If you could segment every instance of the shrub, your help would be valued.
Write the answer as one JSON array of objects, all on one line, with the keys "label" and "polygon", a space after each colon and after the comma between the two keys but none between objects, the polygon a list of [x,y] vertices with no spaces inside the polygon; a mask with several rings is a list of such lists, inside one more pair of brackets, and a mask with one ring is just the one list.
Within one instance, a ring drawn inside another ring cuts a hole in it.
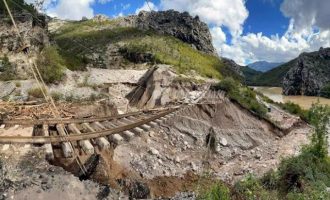
[{"label": "shrub", "polygon": [[230,77],[228,78],[226,78],[219,82],[219,84],[215,86],[217,90],[218,89],[222,90],[228,93],[238,92],[236,91],[238,91],[238,87],[239,83],[232,78]]},{"label": "shrub", "polygon": [[265,117],[267,112],[267,108],[263,104],[259,103],[257,99],[256,98],[256,93],[251,89],[247,87],[241,85],[239,81],[235,80],[230,77],[228,77],[223,80],[219,82],[219,84],[214,87],[217,91],[219,89],[226,91],[227,94],[230,99],[235,101],[245,108],[254,112],[259,116],[261,117]]},{"label": "shrub", "polygon": [[50,47],[45,47],[42,51],[40,56],[37,60],[37,65],[41,74],[42,77],[46,83],[54,83],[58,81],[63,80],[62,79],[64,75],[64,71],[65,67],[64,66],[64,62],[62,58],[58,53],[57,49],[52,46],[48,46]]},{"label": "shrub", "polygon": [[330,83],[327,84],[322,88],[320,92],[320,96],[328,98],[330,98]]},{"label": "shrub", "polygon": [[58,92],[51,92],[51,94],[52,98],[56,101],[58,101],[62,99],[63,99],[63,94],[62,94]]},{"label": "shrub", "polygon": [[32,88],[28,90],[28,95],[36,98],[42,98],[44,97],[42,91],[39,87],[35,87],[37,88]]},{"label": "shrub", "polygon": [[229,200],[231,199],[231,195],[230,190],[227,186],[220,182],[213,184],[210,188],[198,195],[198,199],[205,200]]},{"label": "shrub", "polygon": [[277,199],[276,195],[272,195],[270,191],[268,191],[262,186],[260,181],[252,175],[249,175],[244,179],[240,181],[235,184],[235,189],[241,198],[241,199],[250,200],[259,200],[257,199],[265,200],[263,199],[268,200]]},{"label": "shrub", "polygon": [[0,64],[2,67],[0,69],[1,74],[0,75],[0,80],[5,81],[7,81],[12,80],[17,78],[16,73],[14,68],[9,61],[8,57],[6,56],[2,58],[0,58]]}]

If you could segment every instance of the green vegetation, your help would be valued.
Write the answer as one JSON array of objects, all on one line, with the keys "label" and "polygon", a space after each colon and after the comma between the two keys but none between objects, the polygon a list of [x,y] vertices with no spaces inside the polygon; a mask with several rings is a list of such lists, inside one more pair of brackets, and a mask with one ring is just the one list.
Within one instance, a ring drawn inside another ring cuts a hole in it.
[{"label": "green vegetation", "polygon": [[239,103],[239,104],[247,109],[252,111],[256,113],[257,115],[261,117],[265,117],[267,112],[267,109],[263,104],[259,103],[256,97],[256,93],[251,89],[247,87],[243,86],[237,81],[230,77],[226,78],[219,83],[215,88],[216,89],[220,89],[226,91],[227,94],[230,99],[235,101]]},{"label": "green vegetation", "polygon": [[39,87],[35,87],[37,88],[32,88],[28,90],[28,95],[32,97],[38,98],[42,98],[44,97],[42,91]]},{"label": "green vegetation", "polygon": [[320,92],[320,96],[327,98],[330,98],[330,83],[327,84],[322,88]]},{"label": "green vegetation", "polygon": [[71,22],[62,27],[58,33],[54,37],[59,47],[59,51],[65,61],[65,65],[70,69],[75,70],[79,70],[84,69],[87,63],[91,63],[96,66],[101,67],[105,67],[104,61],[102,56],[90,60],[86,58],[86,54],[96,53],[103,55],[107,49],[108,43],[120,47],[120,51],[123,55],[146,54],[152,54],[150,62],[156,63],[173,65],[178,73],[188,74],[194,71],[201,75],[201,76],[220,79],[226,76],[231,76],[237,79],[242,78],[234,72],[230,67],[224,65],[220,59],[215,56],[205,54],[192,48],[191,45],[185,43],[180,40],[170,36],[160,35],[150,31],[144,31],[129,27],[122,27],[116,26],[117,20],[110,20],[103,22],[109,28],[99,30],[100,24],[91,20],[80,22]]},{"label": "green vegetation", "polygon": [[[34,14],[35,15],[38,13],[32,4],[28,4],[23,0],[15,0],[15,2],[11,1],[7,1],[8,6],[9,6],[13,15],[15,16],[15,14],[20,14],[24,12],[22,11],[26,11]],[[0,15],[4,15],[8,16],[8,13],[3,1],[0,1]]]},{"label": "green vegetation", "polygon": [[134,53],[151,53],[155,56],[154,61],[158,63],[173,65],[175,69],[178,73],[185,74],[189,74],[192,70],[195,71],[202,76],[212,78],[216,78],[220,79],[224,76],[236,75],[235,73],[221,62],[217,57],[210,55],[202,53],[194,49],[188,44],[184,43],[180,40],[173,37],[167,36],[163,36],[153,34],[149,35],[146,35],[140,38],[135,38],[128,40],[128,42],[123,48],[125,52]]},{"label": "green vegetation", "polygon": [[255,81],[255,77],[262,74],[262,72],[258,71],[255,70],[247,66],[241,68],[243,75],[244,73],[245,80],[245,84],[248,85],[253,85]]},{"label": "green vegetation", "polygon": [[15,79],[16,77],[15,69],[14,68],[9,61],[7,56],[0,58],[0,76],[0,80],[3,81],[7,81]]},{"label": "green vegetation", "polygon": [[212,194],[221,194],[225,196],[229,193],[223,193],[229,190],[231,195],[229,199],[264,200],[314,200],[319,199],[323,200],[330,199],[330,194],[327,190],[330,185],[330,157],[328,157],[327,152],[326,127],[330,119],[330,107],[314,104],[310,110],[308,116],[310,122],[315,128],[312,138],[311,143],[303,148],[301,152],[298,156],[293,156],[282,160],[277,171],[272,170],[267,173],[261,178],[257,178],[252,175],[247,176],[246,178],[236,183],[234,188],[230,190],[223,185],[223,187],[217,187],[211,186],[211,188],[201,195],[203,196],[211,197],[207,199],[219,199],[219,197]]},{"label": "green vegetation", "polygon": [[50,94],[54,101],[58,101],[62,99],[63,99],[63,94],[58,92],[51,92],[51,94]]},{"label": "green vegetation", "polygon": [[40,56],[37,61],[37,65],[41,74],[42,77],[46,83],[56,83],[56,82],[61,80],[64,76],[64,72],[65,68],[64,66],[64,62],[62,58],[58,53],[57,49],[52,46],[48,46],[50,47],[45,47],[42,51]]},{"label": "green vegetation", "polygon": [[264,73],[257,73],[252,71],[252,69],[250,70],[243,70],[243,72],[246,78],[246,82],[248,85],[259,86],[266,86],[281,87],[282,85],[282,81],[284,77],[289,70],[294,65],[297,60],[298,59],[294,59],[289,62],[282,65],[266,72]]},{"label": "green vegetation", "polygon": [[292,102],[288,102],[284,103],[275,102],[266,96],[259,92],[256,93],[266,102],[269,103],[276,105],[282,109],[290,113],[298,116],[303,120],[307,122],[309,122],[309,110],[304,110],[306,109],[301,108],[301,106]]},{"label": "green vegetation", "polygon": [[230,200],[231,198],[231,192],[229,188],[221,182],[217,182],[212,185],[207,189],[199,194],[198,199],[203,200]]}]

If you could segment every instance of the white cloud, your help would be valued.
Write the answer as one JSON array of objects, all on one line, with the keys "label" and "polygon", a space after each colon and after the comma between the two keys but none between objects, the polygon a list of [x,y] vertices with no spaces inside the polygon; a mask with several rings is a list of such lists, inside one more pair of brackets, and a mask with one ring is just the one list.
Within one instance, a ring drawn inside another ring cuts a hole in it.
[{"label": "white cloud", "polygon": [[248,11],[245,6],[245,0],[215,0],[211,1],[199,0],[161,0],[161,9],[174,9],[180,11],[188,11],[192,15],[197,15],[204,21],[210,25],[220,26],[224,26],[228,27],[230,31],[233,36],[237,36],[241,34],[243,29],[242,25],[248,16]]},{"label": "white cloud", "polygon": [[81,18],[85,16],[85,17],[90,18],[94,16],[94,12],[91,6],[95,1],[93,0],[58,0],[55,6],[46,10],[47,14],[51,16],[56,17],[63,19],[80,20]]},{"label": "white cloud", "polygon": [[101,4],[106,4],[113,1],[114,0],[98,0],[97,2]]},{"label": "white cloud", "polygon": [[326,0],[317,0],[313,1],[307,0],[285,0],[281,6],[281,10],[284,14],[286,16],[290,18],[290,23],[286,32],[283,36],[275,35],[268,37],[260,33],[249,33],[245,35],[240,35],[233,38],[230,44],[218,42],[222,40],[221,34],[217,34],[211,30],[215,46],[221,56],[228,57],[235,60],[237,63],[242,64],[259,60],[263,60],[275,62],[284,61],[288,61],[298,56],[302,52],[306,51],[308,52],[318,50],[321,46],[326,47],[330,47],[330,13],[326,8],[330,8],[330,1]]},{"label": "white cloud", "polygon": [[313,26],[316,26],[323,30],[325,29],[329,30],[330,26],[330,14],[329,10],[330,6],[330,0],[284,0],[281,6],[281,10],[285,16],[292,18],[294,21],[294,28],[298,31],[305,29],[309,29]]},{"label": "white cloud", "polygon": [[142,7],[136,9],[135,14],[137,14],[141,11],[149,11],[151,10],[158,11],[158,7],[153,3],[149,1],[147,2],[145,1]]}]

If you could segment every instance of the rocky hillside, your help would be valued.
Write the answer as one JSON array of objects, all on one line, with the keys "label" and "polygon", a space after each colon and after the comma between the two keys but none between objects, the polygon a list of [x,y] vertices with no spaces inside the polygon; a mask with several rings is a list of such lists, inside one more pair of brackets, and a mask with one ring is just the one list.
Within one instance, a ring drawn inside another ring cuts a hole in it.
[{"label": "rocky hillside", "polygon": [[320,50],[315,52],[307,53],[303,53],[296,58],[271,70],[264,73],[244,73],[249,85],[264,86],[272,86],[283,87],[283,93],[287,95],[295,95],[322,96],[329,97],[330,95],[329,89],[330,75],[330,48],[320,48]]},{"label": "rocky hillside", "polygon": [[304,53],[299,56],[286,74],[283,80],[283,93],[287,95],[299,95],[318,96],[321,94],[321,90],[329,84],[330,84],[330,48],[320,48],[320,50],[315,52],[309,53]]},{"label": "rocky hillside", "polygon": [[231,66],[226,64],[216,55],[209,30],[206,24],[200,21],[198,17],[193,17],[186,13],[180,13],[176,11],[170,10],[169,11],[151,12],[142,12],[138,15],[112,19],[102,16],[97,16],[91,20],[71,22],[54,20],[50,22],[49,27],[54,41],[58,46],[59,51],[61,55],[65,60],[65,65],[72,70],[80,70],[88,67],[92,67],[114,69],[122,69],[133,68],[138,69],[150,67],[153,63],[172,65],[176,71],[181,74],[198,74],[205,77],[212,78],[221,78],[228,75],[240,77]]}]

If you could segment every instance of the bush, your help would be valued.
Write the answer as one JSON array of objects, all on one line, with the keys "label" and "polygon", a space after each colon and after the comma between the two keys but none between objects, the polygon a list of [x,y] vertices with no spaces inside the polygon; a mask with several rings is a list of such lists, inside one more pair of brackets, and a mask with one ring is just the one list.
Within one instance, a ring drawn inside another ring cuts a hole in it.
[{"label": "bush", "polygon": [[11,80],[16,79],[17,76],[16,75],[14,67],[13,67],[9,61],[8,57],[6,56],[2,58],[0,58],[0,64],[2,67],[0,69],[1,74],[0,75],[0,80],[4,81],[8,81]]},{"label": "bush", "polygon": [[320,96],[327,98],[330,98],[330,83],[327,84],[322,88],[320,92]]},{"label": "bush", "polygon": [[261,117],[265,117],[267,112],[267,108],[263,104],[259,103],[256,97],[256,93],[251,89],[247,87],[241,85],[239,81],[235,80],[230,77],[228,77],[223,80],[219,82],[219,84],[214,87],[217,91],[219,89],[225,91],[230,99],[235,101],[245,108],[252,111]]},{"label": "bush", "polygon": [[205,200],[229,200],[231,199],[231,195],[230,190],[227,186],[220,182],[213,184],[210,188],[200,194],[199,193],[198,199]]},{"label": "bush", "polygon": [[231,77],[227,78],[229,77],[226,78],[219,82],[219,84],[214,87],[217,89],[219,89],[224,91],[228,93],[238,92],[236,91],[238,91],[238,87],[239,83],[232,78]]},{"label": "bush", "polygon": [[259,200],[257,199],[264,200],[268,200],[277,199],[276,195],[272,195],[270,191],[268,191],[262,186],[260,181],[252,175],[250,175],[244,179],[240,181],[235,184],[235,189],[241,198],[239,199],[252,200]]},{"label": "bush", "polygon": [[37,61],[37,65],[41,74],[42,77],[46,83],[54,83],[61,80],[64,76],[64,71],[65,67],[64,66],[64,62],[62,58],[58,53],[57,49],[52,46],[48,46],[50,47],[45,47],[42,51],[40,56]]},{"label": "bush", "polygon": [[32,88],[28,90],[28,95],[36,98],[44,98],[42,91],[39,87],[35,87],[37,88]]},{"label": "bush", "polygon": [[58,101],[62,99],[63,99],[63,94],[62,94],[58,92],[51,92],[51,95],[54,101]]}]

